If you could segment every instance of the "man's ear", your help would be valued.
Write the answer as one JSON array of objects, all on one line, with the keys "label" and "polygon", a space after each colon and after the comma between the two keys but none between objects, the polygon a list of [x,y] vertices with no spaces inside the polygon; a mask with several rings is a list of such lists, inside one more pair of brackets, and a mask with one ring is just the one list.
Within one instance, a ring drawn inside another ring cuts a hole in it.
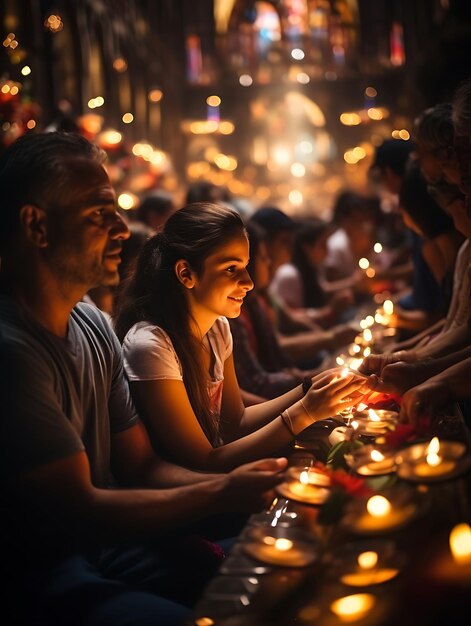
[{"label": "man's ear", "polygon": [[20,213],[20,221],[23,233],[28,240],[38,247],[44,248],[48,246],[47,231],[47,221],[45,211],[33,205],[27,205],[21,206]]},{"label": "man's ear", "polygon": [[189,289],[193,288],[195,281],[195,275],[187,260],[181,259],[175,262],[174,270],[178,280],[184,286]]}]

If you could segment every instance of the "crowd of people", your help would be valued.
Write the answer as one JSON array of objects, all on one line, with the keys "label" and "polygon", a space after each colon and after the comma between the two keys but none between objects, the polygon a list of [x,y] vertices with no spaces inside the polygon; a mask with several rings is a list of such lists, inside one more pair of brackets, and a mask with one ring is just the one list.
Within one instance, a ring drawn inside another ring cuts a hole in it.
[{"label": "crowd of people", "polygon": [[[166,193],[151,192],[129,222],[116,207],[116,196],[106,171],[105,153],[80,135],[60,132],[32,133],[17,140],[0,157],[3,220],[0,235],[0,329],[2,480],[4,499],[3,607],[9,623],[45,626],[69,624],[182,624],[250,512],[268,505],[288,463],[286,458],[296,437],[309,426],[356,404],[373,389],[402,396],[401,418],[413,422],[451,403],[460,402],[467,418],[470,391],[465,382],[471,369],[471,261],[470,256],[471,82],[462,84],[451,103],[439,104],[417,118],[412,141],[388,140],[377,149],[371,170],[372,182],[397,198],[397,210],[385,214],[377,198],[346,191],[337,198],[329,224],[314,216],[291,217],[275,206],[264,206],[247,216],[223,191],[208,184],[189,188],[186,206],[178,209]],[[366,356],[358,372],[343,373],[331,365],[333,357],[356,338],[360,311],[386,294],[394,300],[398,342],[386,353]]]}]

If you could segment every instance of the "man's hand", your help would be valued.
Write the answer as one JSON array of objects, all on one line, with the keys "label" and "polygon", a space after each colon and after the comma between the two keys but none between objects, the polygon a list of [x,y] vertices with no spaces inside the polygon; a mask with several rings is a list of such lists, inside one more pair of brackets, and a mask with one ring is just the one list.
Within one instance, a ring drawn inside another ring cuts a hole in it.
[{"label": "man's hand", "polygon": [[417,386],[430,376],[423,364],[419,363],[406,363],[404,360],[384,366],[381,377],[376,376],[376,382],[373,382],[372,387],[375,391],[379,391],[385,393],[392,393],[401,395],[413,387]]},{"label": "man's hand", "polygon": [[412,351],[401,350],[397,352],[382,354],[373,354],[365,358],[359,368],[359,371],[367,375],[374,374],[383,379],[383,370],[386,366],[403,361],[407,363],[414,363],[417,359],[416,354]]},{"label": "man's hand", "polygon": [[271,458],[244,464],[227,474],[227,482],[222,494],[221,509],[225,511],[258,511],[268,506],[274,497],[273,488],[283,480],[283,472],[286,468],[288,463],[286,458],[275,459]]},{"label": "man's hand", "polygon": [[429,417],[439,409],[443,408],[453,401],[452,395],[448,385],[436,379],[431,379],[421,384],[414,387],[405,393],[402,399],[400,417],[400,421],[409,422],[416,425],[422,417]]}]

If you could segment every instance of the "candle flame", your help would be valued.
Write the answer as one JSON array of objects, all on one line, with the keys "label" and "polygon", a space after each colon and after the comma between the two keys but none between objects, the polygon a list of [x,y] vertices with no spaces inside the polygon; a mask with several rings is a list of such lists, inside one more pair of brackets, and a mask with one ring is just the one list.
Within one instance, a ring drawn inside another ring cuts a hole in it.
[{"label": "candle flame", "polygon": [[357,410],[362,411],[366,409],[367,407],[367,405],[363,403],[359,403],[357,406]]},{"label": "candle flame", "polygon": [[437,466],[441,463],[442,459],[438,454],[432,452],[428,454],[427,453],[426,460],[427,464],[434,467]]},{"label": "candle flame", "polygon": [[379,451],[377,450],[372,450],[370,454],[372,460],[376,462],[379,462],[384,460],[385,458],[383,454]]},{"label": "candle flame", "polygon": [[379,312],[378,311],[375,315],[375,319],[376,323],[381,324],[382,324],[384,319],[383,315]]},{"label": "candle flame", "polygon": [[384,313],[389,316],[393,314],[394,310],[394,305],[392,301],[390,300],[385,300],[383,304]]},{"label": "candle flame", "polygon": [[453,558],[457,563],[462,565],[471,563],[471,529],[469,525],[465,523],[460,523],[454,527],[450,533],[449,541],[450,545],[450,548]]},{"label": "candle flame", "polygon": [[293,546],[293,542],[291,540],[284,538],[278,538],[274,543],[275,550],[276,549],[280,551],[286,551],[290,550]]},{"label": "candle flame", "polygon": [[375,604],[375,597],[371,594],[361,593],[363,594],[356,594],[340,598],[331,603],[330,607],[332,612],[337,615],[340,620],[344,622],[353,622],[359,620],[367,614]]},{"label": "candle flame", "polygon": [[378,554],[373,551],[367,551],[359,554],[358,558],[358,562],[359,566],[363,569],[371,569],[375,567],[378,561]]},{"label": "candle flame", "polygon": [[309,483],[309,476],[308,471],[302,471],[299,478],[300,482],[304,485],[310,484]]},{"label": "candle flame", "polygon": [[342,369],[341,374],[341,378],[346,378],[350,373],[350,371],[348,367],[346,367]]},{"label": "candle flame", "polygon": [[352,352],[355,354],[360,352],[361,351],[361,347],[357,344],[353,344],[352,347]]},{"label": "candle flame", "polygon": [[368,513],[374,517],[383,517],[390,513],[391,509],[391,505],[389,501],[383,496],[379,495],[375,495],[370,498],[367,502],[366,506]]},{"label": "candle flame", "polygon": [[371,342],[372,340],[372,333],[370,329],[368,328],[366,328],[363,332],[363,337],[366,342]]},{"label": "candle flame", "polygon": [[427,454],[438,454],[440,447],[440,445],[438,437],[433,437],[427,449]]},{"label": "candle flame", "polygon": [[345,361],[344,360],[341,356],[337,356],[336,358],[336,362],[339,366],[344,365]]},{"label": "candle flame", "polygon": [[358,264],[361,269],[366,270],[369,266],[370,264],[368,259],[364,257],[362,259],[361,257],[358,263]]},{"label": "candle flame", "polygon": [[367,346],[364,350],[363,352],[363,356],[366,357],[368,357],[371,353],[371,348]]},{"label": "candle flame", "polygon": [[379,415],[372,409],[368,409],[368,415],[370,420],[376,422],[382,421]]}]

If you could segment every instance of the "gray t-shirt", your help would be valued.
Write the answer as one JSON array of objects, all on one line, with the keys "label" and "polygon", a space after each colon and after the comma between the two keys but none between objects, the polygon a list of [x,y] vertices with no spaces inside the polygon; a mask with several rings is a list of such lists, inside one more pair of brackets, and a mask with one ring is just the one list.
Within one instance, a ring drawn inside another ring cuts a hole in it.
[{"label": "gray t-shirt", "polygon": [[1,408],[0,454],[3,479],[7,481],[35,467],[55,461],[85,449],[89,460],[93,485],[103,489],[111,484],[110,461],[110,435],[124,430],[134,425],[138,420],[124,375],[120,345],[111,327],[97,308],[81,303],[74,308],[69,319],[67,336],[64,340],[54,335],[38,324],[19,308],[10,297],[0,294],[0,404]]}]

